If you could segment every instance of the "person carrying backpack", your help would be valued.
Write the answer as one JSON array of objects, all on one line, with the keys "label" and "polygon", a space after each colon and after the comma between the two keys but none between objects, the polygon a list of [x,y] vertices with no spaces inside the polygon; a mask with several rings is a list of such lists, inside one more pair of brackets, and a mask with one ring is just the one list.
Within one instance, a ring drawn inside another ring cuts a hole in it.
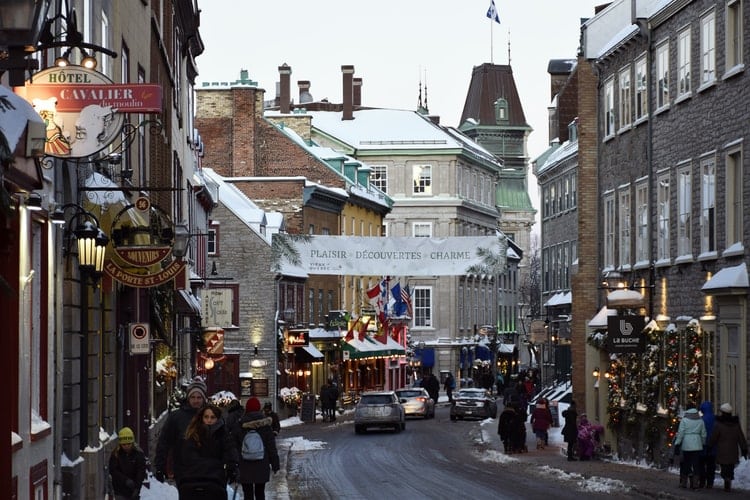
[{"label": "person carrying backpack", "polygon": [[270,471],[278,472],[280,465],[274,432],[272,428],[272,418],[261,411],[261,402],[255,397],[251,397],[246,404],[246,412],[239,422],[239,427],[237,448],[240,452],[239,469],[239,481],[242,485],[245,500],[265,500],[265,485],[270,479]]}]

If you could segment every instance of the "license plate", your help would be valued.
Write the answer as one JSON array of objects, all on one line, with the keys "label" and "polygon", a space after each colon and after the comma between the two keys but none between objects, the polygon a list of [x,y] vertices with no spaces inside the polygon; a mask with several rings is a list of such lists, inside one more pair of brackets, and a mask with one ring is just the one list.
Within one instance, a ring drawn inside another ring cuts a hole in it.
[{"label": "license plate", "polygon": [[468,416],[469,415],[473,413],[471,410],[469,410],[465,412]]},{"label": "license plate", "polygon": [[385,409],[383,408],[369,408],[367,412],[368,417],[369,416],[385,416],[386,414]]}]

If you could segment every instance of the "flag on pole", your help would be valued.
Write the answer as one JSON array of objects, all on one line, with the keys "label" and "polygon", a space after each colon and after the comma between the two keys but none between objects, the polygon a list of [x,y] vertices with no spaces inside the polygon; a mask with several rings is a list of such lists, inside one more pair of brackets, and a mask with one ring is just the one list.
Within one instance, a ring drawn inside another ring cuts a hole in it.
[{"label": "flag on pole", "polygon": [[367,296],[369,301],[372,306],[376,311],[380,311],[382,308],[382,298],[381,291],[382,291],[380,283],[377,283],[374,287],[366,291]]},{"label": "flag on pole", "polygon": [[401,298],[405,305],[405,312],[409,317],[413,317],[412,305],[411,296],[411,292],[408,285],[401,289]]},{"label": "flag on pole", "polygon": [[491,0],[491,3],[486,15],[488,18],[498,23],[499,24],[501,23],[498,11],[497,10],[494,0]]},{"label": "flag on pole", "polygon": [[404,316],[406,312],[406,305],[402,298],[403,293],[399,282],[391,288],[391,292],[394,302],[392,308],[392,312],[393,316],[398,317]]}]

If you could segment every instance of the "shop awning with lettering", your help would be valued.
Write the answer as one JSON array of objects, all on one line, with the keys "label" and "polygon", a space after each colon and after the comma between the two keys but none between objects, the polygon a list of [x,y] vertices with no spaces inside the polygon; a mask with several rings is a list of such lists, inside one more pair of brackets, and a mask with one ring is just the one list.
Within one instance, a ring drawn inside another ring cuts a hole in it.
[{"label": "shop awning with lettering", "polygon": [[349,352],[350,359],[362,359],[380,357],[398,356],[405,355],[405,349],[393,339],[389,337],[387,342],[384,344],[366,335],[363,341],[356,338],[350,340],[342,344],[342,349]]}]

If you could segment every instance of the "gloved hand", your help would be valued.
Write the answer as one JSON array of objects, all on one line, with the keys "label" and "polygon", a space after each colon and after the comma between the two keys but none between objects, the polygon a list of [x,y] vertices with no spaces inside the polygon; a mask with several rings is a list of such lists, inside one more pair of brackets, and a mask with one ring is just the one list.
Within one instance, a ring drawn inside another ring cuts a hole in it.
[{"label": "gloved hand", "polygon": [[158,481],[162,483],[165,481],[165,475],[163,471],[157,469],[154,473],[154,478]]},{"label": "gloved hand", "polygon": [[674,455],[679,455],[681,451],[681,445],[675,445],[674,448]]},{"label": "gloved hand", "polygon": [[133,480],[131,479],[127,479],[125,482],[125,486],[131,491],[135,489],[135,484]]}]

